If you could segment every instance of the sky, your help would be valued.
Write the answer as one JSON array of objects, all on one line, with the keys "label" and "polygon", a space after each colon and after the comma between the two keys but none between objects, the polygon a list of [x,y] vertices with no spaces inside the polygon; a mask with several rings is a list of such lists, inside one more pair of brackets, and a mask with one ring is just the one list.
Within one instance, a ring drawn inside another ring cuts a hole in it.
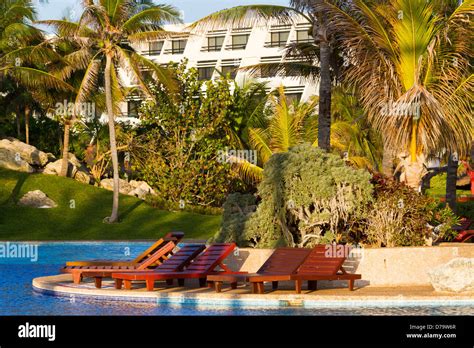
[{"label": "sky", "polygon": [[[183,11],[184,19],[186,23],[192,22],[216,11],[240,5],[261,4],[288,5],[289,0],[157,0],[156,3],[165,4],[171,4]],[[33,0],[40,20],[51,19],[59,19],[65,16],[75,20],[81,11],[81,0]]]}]

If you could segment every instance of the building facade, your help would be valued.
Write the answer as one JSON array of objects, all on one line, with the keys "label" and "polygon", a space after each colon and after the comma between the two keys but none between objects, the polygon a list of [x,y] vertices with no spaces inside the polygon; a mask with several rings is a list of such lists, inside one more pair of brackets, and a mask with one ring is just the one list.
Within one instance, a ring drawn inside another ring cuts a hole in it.
[{"label": "building facade", "polygon": [[[241,28],[231,28],[195,33],[186,32],[186,25],[172,25],[166,26],[166,30],[179,33],[168,39],[142,43],[134,48],[149,59],[159,64],[166,64],[170,62],[179,62],[186,58],[188,68],[194,67],[198,69],[199,79],[208,80],[219,77],[219,73],[228,74],[238,83],[249,77],[247,72],[238,70],[238,68],[264,63],[277,63],[283,61],[284,47],[291,42],[312,42],[309,23],[302,22],[295,24],[279,24]],[[317,94],[318,88],[317,83],[309,83],[297,76],[285,77],[260,74],[254,74],[250,77],[261,82],[265,81],[269,92],[283,84],[285,88],[285,93],[290,100],[298,100],[305,101],[310,97]],[[137,115],[137,111],[140,101],[137,97],[129,97],[127,101],[121,106],[122,114],[119,119],[132,121]],[[132,81],[124,74],[123,79],[133,86]]]}]

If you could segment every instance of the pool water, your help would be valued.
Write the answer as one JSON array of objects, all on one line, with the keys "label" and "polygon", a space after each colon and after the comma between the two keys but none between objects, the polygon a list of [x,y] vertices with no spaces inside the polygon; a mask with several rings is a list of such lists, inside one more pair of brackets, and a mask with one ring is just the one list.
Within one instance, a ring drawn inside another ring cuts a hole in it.
[{"label": "pool water", "polygon": [[191,304],[180,305],[120,302],[94,299],[59,297],[48,295],[35,291],[32,287],[32,279],[36,277],[59,274],[58,270],[67,261],[73,260],[100,259],[112,259],[123,260],[133,258],[149,246],[150,242],[50,242],[37,244],[38,248],[37,260],[33,261],[29,258],[12,258],[0,257],[0,315],[474,315],[474,308],[466,306],[416,307],[400,307],[392,308],[370,307],[342,308],[294,308],[289,307],[267,308],[255,307],[251,308],[233,307],[213,307],[206,308],[201,305],[197,308]]}]

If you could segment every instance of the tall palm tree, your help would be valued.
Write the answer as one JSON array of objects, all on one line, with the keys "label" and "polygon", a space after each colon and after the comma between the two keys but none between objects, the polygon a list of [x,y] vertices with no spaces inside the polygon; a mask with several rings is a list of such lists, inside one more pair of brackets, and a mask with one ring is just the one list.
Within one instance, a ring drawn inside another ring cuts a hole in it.
[{"label": "tall palm tree", "polygon": [[474,79],[469,61],[472,56],[473,32],[469,20],[474,10],[474,0],[468,0],[446,15],[437,2],[428,2],[424,0],[399,0],[388,2],[370,2],[355,0],[344,8],[326,0],[317,5],[318,11],[325,11],[331,19],[330,31],[350,59],[350,63],[344,72],[349,82],[357,86],[361,94],[361,101],[373,126],[385,136],[385,140],[390,146],[410,153],[405,174],[414,187],[419,187],[421,179],[419,173],[423,168],[420,159],[433,154],[447,152],[465,156],[473,137],[472,96],[474,85]]},{"label": "tall palm tree", "polygon": [[152,96],[144,80],[150,75],[144,72],[144,68],[153,73],[158,80],[164,85],[172,89],[174,80],[168,69],[164,68],[145,58],[136,52],[131,45],[146,41],[167,38],[170,34],[163,29],[163,24],[167,22],[176,23],[181,22],[178,11],[174,7],[167,5],[155,5],[152,1],[144,0],[139,2],[132,0],[84,0],[82,14],[77,23],[65,20],[51,20],[37,22],[54,26],[63,33],[59,40],[69,40],[79,46],[78,50],[64,57],[71,67],[63,72],[65,78],[76,69],[85,69],[84,77],[77,91],[77,95],[74,103],[78,105],[89,100],[101,81],[100,74],[103,70],[103,86],[106,98],[106,107],[108,119],[110,145],[113,173],[113,203],[111,216],[105,219],[111,223],[118,222],[119,192],[119,168],[115,130],[115,116],[118,102],[124,99],[122,86],[124,77],[119,70],[123,70],[130,75],[138,87],[148,96]]},{"label": "tall palm tree", "polygon": [[[278,69],[274,71],[272,65],[267,65],[273,72],[278,71],[282,74],[297,71],[305,76],[314,76],[318,72],[319,84],[319,109],[318,146],[326,150],[330,150],[331,103],[331,90],[332,86],[331,67],[336,55],[327,27],[329,23],[326,15],[318,10],[316,5],[323,0],[290,0],[290,7],[271,5],[255,5],[239,6],[216,12],[197,21],[190,26],[190,30],[202,31],[225,27],[267,25],[275,20],[291,23],[298,20],[305,19],[311,24],[314,41],[317,50],[311,49],[318,55],[319,67],[314,70],[313,61],[284,63],[279,65]],[[255,65],[247,68],[250,72],[255,69]],[[305,48],[297,46],[296,50]],[[336,3],[345,1],[333,0]]]}]

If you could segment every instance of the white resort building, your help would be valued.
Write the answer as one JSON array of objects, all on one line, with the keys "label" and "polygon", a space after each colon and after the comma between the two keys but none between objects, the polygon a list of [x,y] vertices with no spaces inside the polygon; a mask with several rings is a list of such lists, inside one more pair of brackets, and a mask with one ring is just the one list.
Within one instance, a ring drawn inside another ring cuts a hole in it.
[{"label": "white resort building", "polygon": [[[310,24],[302,22],[295,25],[287,24],[281,24],[243,28],[233,28],[195,33],[186,32],[187,25],[168,25],[165,29],[172,32],[182,33],[165,40],[143,43],[135,48],[143,55],[159,64],[166,64],[170,62],[179,62],[187,58],[189,68],[194,67],[198,69],[200,79],[207,80],[219,77],[218,71],[226,75],[228,74],[239,83],[248,77],[248,73],[236,70],[241,67],[263,63],[274,63],[283,61],[284,46],[291,42],[312,42],[312,38],[309,34]],[[310,83],[296,76],[292,77],[285,77],[260,74],[251,77],[259,81],[267,82],[268,92],[283,85],[287,96],[290,100],[298,99],[304,101],[318,92],[318,84]],[[121,106],[122,114],[117,120],[132,122],[136,121],[137,110],[141,100],[137,97],[129,97],[126,103]]]}]

